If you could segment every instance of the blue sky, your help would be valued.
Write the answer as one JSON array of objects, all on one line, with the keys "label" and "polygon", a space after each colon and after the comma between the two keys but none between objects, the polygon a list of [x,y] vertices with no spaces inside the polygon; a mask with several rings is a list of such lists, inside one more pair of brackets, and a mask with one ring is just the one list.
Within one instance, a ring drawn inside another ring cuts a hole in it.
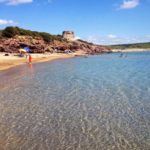
[{"label": "blue sky", "polygon": [[76,36],[82,39],[90,41],[95,43],[102,44],[115,44],[126,43],[145,42],[150,41],[150,0],[0,0],[0,30],[8,26],[18,26],[23,28],[28,29],[39,31],[43,31],[48,32],[52,34],[61,34],[65,30],[70,30],[75,32]]}]

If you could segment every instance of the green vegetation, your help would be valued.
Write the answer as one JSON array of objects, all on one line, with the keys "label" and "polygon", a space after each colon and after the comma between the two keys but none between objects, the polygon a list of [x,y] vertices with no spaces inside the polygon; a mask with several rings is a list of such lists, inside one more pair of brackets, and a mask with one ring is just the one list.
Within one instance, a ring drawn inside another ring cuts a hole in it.
[{"label": "green vegetation", "polygon": [[94,44],[89,42],[79,39],[77,40],[80,42],[84,42],[83,43],[92,45]]},{"label": "green vegetation", "polygon": [[116,45],[106,46],[112,49],[123,49],[121,50],[126,49],[131,49],[136,48],[141,49],[139,48],[143,49],[147,49],[150,48],[150,42],[146,42],[148,43],[142,43],[128,44],[124,44]]},{"label": "green vegetation", "polygon": [[2,38],[2,30],[0,30],[0,38]]},{"label": "green vegetation", "polygon": [[44,41],[48,43],[54,41],[54,40],[61,41],[66,41],[60,36],[52,35],[48,33],[44,32],[39,32],[35,31],[27,30],[17,27],[13,27],[9,26],[11,27],[6,27],[4,30],[0,31],[0,37],[3,36],[1,37],[11,38],[17,36],[15,35],[30,36],[35,37],[39,37],[43,38]]},{"label": "green vegetation", "polygon": [[17,27],[9,27],[5,28],[2,32],[2,36],[4,37],[8,37],[9,38],[13,37],[18,34],[19,34],[19,31]]}]

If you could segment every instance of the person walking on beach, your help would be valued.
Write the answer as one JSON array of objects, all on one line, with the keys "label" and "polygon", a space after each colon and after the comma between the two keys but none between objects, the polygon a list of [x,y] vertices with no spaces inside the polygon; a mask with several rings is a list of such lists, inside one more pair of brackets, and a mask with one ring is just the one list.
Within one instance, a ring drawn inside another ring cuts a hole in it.
[{"label": "person walking on beach", "polygon": [[32,61],[32,57],[29,53],[29,62],[31,65]]}]

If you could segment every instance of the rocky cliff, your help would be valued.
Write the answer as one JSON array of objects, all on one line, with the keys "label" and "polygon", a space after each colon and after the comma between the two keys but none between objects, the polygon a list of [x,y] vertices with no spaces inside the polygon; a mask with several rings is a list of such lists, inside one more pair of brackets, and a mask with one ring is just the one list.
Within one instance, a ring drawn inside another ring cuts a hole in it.
[{"label": "rocky cliff", "polygon": [[105,46],[96,45],[89,43],[81,41],[75,41],[71,42],[65,41],[59,41],[55,40],[49,43],[46,43],[43,39],[39,37],[23,36],[16,36],[12,38],[1,38],[0,41],[0,52],[7,52],[14,53],[18,52],[19,48],[22,48],[28,46],[31,50],[32,53],[37,53],[52,52],[56,51],[58,52],[62,52],[62,53],[69,49],[70,50],[74,52],[75,51],[82,50],[86,52],[88,54],[93,54],[106,53],[111,52],[111,49],[104,47]]},{"label": "rocky cliff", "polygon": [[17,27],[7,27],[7,28],[0,32],[0,52],[4,52],[17,53],[21,47],[22,48],[23,48],[27,46],[30,48],[32,53],[36,53],[53,52],[58,52],[62,53],[66,51],[66,50],[70,50],[73,52],[80,50],[86,51],[84,52],[88,54],[93,54],[106,53],[111,52],[111,49],[103,46],[97,45],[80,40],[73,41],[69,41],[64,38],[60,35],[52,35],[48,33],[43,32],[39,32],[27,30]]}]

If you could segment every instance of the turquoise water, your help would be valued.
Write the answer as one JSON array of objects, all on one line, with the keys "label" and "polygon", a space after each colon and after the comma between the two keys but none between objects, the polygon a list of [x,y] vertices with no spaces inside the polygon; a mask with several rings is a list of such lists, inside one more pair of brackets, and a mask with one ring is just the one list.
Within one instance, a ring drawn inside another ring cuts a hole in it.
[{"label": "turquoise water", "polygon": [[127,53],[127,57],[119,58],[120,54],[118,53],[95,56],[90,56],[87,58],[74,58],[38,64],[34,64],[31,66],[25,65],[14,68],[4,72],[0,72],[0,149],[11,150],[150,150],[150,52],[141,52],[139,53]]}]

